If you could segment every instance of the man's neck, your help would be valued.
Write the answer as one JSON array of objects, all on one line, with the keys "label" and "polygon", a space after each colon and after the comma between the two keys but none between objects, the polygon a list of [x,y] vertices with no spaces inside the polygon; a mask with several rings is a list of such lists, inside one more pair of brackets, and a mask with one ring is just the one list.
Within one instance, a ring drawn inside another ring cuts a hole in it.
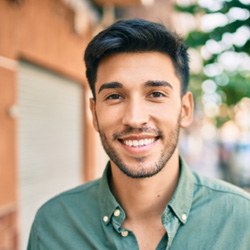
[{"label": "man's neck", "polygon": [[127,219],[132,220],[138,220],[148,218],[155,218],[160,217],[166,205],[171,199],[176,188],[178,182],[179,172],[179,162],[178,155],[173,155],[173,157],[169,160],[167,164],[159,173],[152,177],[139,179],[132,178],[127,176],[119,170],[116,166],[111,164],[112,171],[111,184],[111,188],[114,195],[125,211]]}]

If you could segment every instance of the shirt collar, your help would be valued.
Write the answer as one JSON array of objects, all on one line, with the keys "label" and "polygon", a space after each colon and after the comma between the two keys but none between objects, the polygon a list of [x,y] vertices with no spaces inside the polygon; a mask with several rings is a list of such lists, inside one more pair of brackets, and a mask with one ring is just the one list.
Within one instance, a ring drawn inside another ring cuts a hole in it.
[{"label": "shirt collar", "polygon": [[[191,208],[193,199],[194,185],[194,178],[191,171],[183,159],[180,158],[180,174],[179,179],[176,190],[173,196],[168,205],[172,210],[181,222],[184,224],[187,222],[188,218]],[[165,210],[166,211],[167,207]]]},{"label": "shirt collar", "polygon": [[[193,199],[194,183],[194,179],[191,171],[185,162],[180,158],[180,174],[179,179],[176,190],[173,196],[167,206],[164,212],[166,214],[170,207],[174,213],[183,224],[185,224],[188,218],[190,211]],[[114,212],[117,208],[123,211],[119,204],[113,195],[110,189],[109,183],[109,179],[111,175],[111,171],[110,162],[108,162],[100,182],[99,191],[99,200],[100,204],[99,204],[103,218],[106,217],[104,221],[106,224],[109,223],[112,216]]]}]

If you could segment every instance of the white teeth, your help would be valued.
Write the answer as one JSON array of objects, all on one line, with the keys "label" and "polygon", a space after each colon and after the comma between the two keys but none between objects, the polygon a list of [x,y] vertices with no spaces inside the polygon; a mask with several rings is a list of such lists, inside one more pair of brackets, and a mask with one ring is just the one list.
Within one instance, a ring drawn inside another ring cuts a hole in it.
[{"label": "white teeth", "polygon": [[124,144],[130,147],[139,147],[148,145],[154,142],[155,139],[151,138],[152,139],[148,139],[132,140],[124,140]]}]

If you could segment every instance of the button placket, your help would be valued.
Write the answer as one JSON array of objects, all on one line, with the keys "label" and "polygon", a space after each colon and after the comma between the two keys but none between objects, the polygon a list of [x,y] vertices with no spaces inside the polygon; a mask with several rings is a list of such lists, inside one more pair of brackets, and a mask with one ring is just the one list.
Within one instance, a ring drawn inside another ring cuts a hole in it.
[{"label": "button placket", "polygon": [[117,232],[123,237],[125,238],[126,237],[129,235],[129,231],[124,228],[121,227],[123,226],[121,226],[124,219],[124,215],[121,209],[119,208],[118,208],[114,210],[113,214],[112,223]]}]

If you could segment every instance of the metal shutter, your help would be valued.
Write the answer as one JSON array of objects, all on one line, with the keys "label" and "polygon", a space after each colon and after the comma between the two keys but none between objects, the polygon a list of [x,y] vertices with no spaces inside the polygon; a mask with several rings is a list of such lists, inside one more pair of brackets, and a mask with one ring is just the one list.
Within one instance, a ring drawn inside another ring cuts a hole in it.
[{"label": "metal shutter", "polygon": [[20,65],[18,79],[18,95],[20,114],[18,125],[18,138],[19,196],[20,238],[20,249],[26,249],[27,241],[31,225],[38,207],[47,200],[58,193],[64,190],[80,184],[82,176],[83,148],[83,94],[82,87],[78,84],[53,73],[25,62],[21,62]]}]

